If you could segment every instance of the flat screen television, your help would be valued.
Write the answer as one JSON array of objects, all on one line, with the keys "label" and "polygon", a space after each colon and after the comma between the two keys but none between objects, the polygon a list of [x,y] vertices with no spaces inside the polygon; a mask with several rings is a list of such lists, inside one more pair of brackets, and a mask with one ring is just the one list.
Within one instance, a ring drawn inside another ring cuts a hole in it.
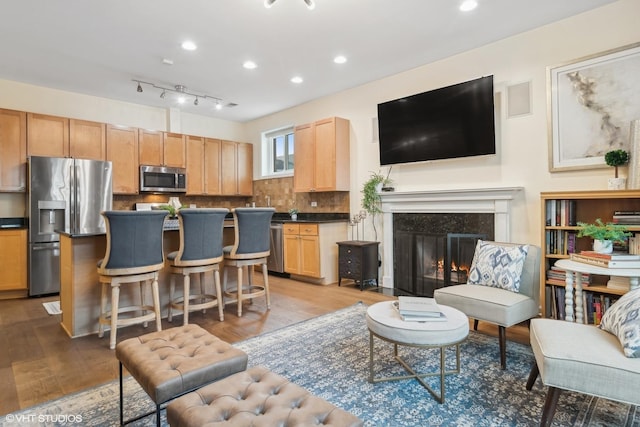
[{"label": "flat screen television", "polygon": [[378,104],[378,116],[380,159],[381,165],[387,165],[492,154],[496,154],[495,136],[493,75]]}]

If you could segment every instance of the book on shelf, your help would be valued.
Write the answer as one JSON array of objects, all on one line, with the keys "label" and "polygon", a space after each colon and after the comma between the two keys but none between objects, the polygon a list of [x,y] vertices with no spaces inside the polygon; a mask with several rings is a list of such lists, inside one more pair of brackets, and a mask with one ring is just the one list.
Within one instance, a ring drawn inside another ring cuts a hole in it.
[{"label": "book on shelf", "polygon": [[611,276],[607,283],[607,288],[617,290],[626,291],[630,290],[630,277]]},{"label": "book on shelf", "polygon": [[605,268],[632,268],[630,269],[640,268],[640,260],[609,260],[598,257],[589,256],[580,254],[571,254],[570,257],[571,260],[588,264]]},{"label": "book on shelf", "polygon": [[547,200],[545,208],[545,222],[547,226],[573,226],[577,225],[576,218],[576,200],[556,199],[558,200]]},{"label": "book on shelf", "polygon": [[593,251],[581,251],[580,254],[581,255],[604,259],[608,260],[631,261],[640,261],[640,255],[636,254],[632,254],[621,252],[615,252],[607,254]]},{"label": "book on shelf", "polygon": [[[566,279],[566,270],[559,267],[553,264],[548,271],[547,269],[547,279],[556,280],[560,281],[564,283]],[[587,273],[581,273],[582,279],[584,285],[588,285],[591,281],[591,275]],[[575,281],[577,277],[578,273],[573,271],[574,281]]]}]

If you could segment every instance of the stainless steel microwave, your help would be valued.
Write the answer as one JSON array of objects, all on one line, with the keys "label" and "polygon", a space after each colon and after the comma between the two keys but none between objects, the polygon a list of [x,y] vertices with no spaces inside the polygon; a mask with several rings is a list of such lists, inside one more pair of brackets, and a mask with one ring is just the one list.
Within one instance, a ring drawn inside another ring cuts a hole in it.
[{"label": "stainless steel microwave", "polygon": [[178,192],[186,192],[186,168],[166,167],[142,165],[140,167],[140,191],[143,192],[169,193]]}]

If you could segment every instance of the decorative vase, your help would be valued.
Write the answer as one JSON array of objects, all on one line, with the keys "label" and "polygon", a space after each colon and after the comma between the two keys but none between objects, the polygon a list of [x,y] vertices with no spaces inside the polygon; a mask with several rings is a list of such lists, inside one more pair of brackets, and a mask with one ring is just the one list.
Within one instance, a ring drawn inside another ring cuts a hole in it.
[{"label": "decorative vase", "polygon": [[593,250],[596,252],[605,254],[612,253],[613,251],[613,242],[609,240],[594,240],[593,245]]},{"label": "decorative vase", "polygon": [[297,221],[297,214],[291,214],[291,218],[293,221]]},{"label": "decorative vase", "polygon": [[625,178],[609,178],[608,181],[608,189],[611,190],[625,190],[626,188],[626,183],[627,179]]}]

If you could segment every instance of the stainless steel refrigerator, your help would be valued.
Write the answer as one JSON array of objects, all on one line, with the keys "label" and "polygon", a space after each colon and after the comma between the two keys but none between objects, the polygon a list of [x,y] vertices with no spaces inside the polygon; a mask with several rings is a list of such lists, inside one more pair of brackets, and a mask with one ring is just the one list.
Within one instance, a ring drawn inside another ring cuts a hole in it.
[{"label": "stainless steel refrigerator", "polygon": [[110,162],[79,159],[30,156],[28,160],[29,187],[28,196],[29,235],[28,255],[29,271],[29,295],[34,296],[58,293],[60,289],[60,240],[58,231],[62,230],[75,236],[105,234],[105,224],[100,212],[112,209],[112,166]]}]

